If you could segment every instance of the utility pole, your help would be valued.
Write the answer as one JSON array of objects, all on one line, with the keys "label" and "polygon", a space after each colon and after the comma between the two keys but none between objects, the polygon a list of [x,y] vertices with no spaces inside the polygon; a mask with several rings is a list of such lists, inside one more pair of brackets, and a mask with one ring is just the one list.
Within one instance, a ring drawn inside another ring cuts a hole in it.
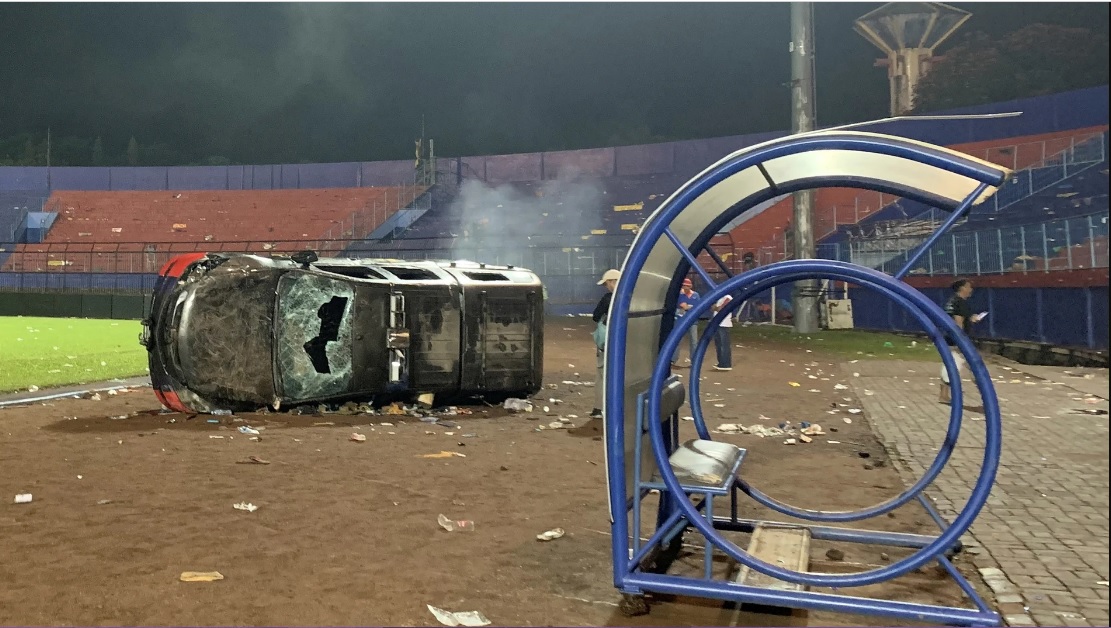
[{"label": "utility pole", "polygon": [[[792,119],[792,131],[797,134],[811,131],[815,128],[813,4],[809,2],[792,2],[790,6],[791,41],[789,49],[791,55]],[[793,193],[793,259],[808,259],[816,257],[812,222],[814,201],[814,189]],[[818,330],[817,294],[819,284],[814,278],[795,282],[792,298],[793,324],[795,333],[812,333]]]},{"label": "utility pole", "polygon": [[48,129],[46,147],[46,166],[49,168],[51,164],[51,129],[49,126]]}]

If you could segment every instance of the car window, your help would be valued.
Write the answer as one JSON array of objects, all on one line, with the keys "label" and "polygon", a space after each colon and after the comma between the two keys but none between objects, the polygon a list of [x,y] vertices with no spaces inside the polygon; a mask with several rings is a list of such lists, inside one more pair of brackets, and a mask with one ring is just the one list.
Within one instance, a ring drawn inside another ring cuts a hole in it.
[{"label": "car window", "polygon": [[283,396],[294,401],[339,395],[349,391],[352,374],[352,350],[351,327],[354,293],[352,286],[343,281],[294,271],[284,276],[278,284],[278,327],[276,352]]}]

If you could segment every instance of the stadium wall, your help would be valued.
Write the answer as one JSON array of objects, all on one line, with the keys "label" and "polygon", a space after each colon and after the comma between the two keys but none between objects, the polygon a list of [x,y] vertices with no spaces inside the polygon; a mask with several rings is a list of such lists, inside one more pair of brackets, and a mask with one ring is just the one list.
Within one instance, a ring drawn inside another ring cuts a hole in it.
[{"label": "stadium wall", "polygon": [[[982,339],[1027,341],[1065,347],[1083,348],[1107,351],[1108,347],[1108,286],[1008,288],[984,287],[975,289],[972,299],[973,311],[989,311],[988,317],[974,328],[972,337]],[[854,326],[863,329],[916,333],[923,331],[894,302],[880,294],[864,289],[849,290],[853,306]],[[936,303],[944,303],[952,291],[947,287],[920,287],[920,291]]]}]

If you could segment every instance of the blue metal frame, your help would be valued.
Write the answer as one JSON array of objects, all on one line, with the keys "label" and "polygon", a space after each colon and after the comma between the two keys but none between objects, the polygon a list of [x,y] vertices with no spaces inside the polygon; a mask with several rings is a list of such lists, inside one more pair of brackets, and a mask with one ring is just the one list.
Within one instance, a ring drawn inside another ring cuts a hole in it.
[{"label": "blue metal frame", "polygon": [[[964,625],[998,625],[1000,619],[944,556],[959,549],[959,539],[986,503],[996,475],[1001,449],[1001,423],[998,404],[987,369],[974,347],[937,305],[902,281],[906,267],[894,277],[849,263],[821,260],[792,260],[763,267],[715,284],[696,257],[720,227],[769,197],[812,187],[852,187],[889,192],[941,206],[954,213],[930,240],[936,240],[966,213],[988,186],[999,186],[1007,176],[1000,170],[930,147],[893,138],[829,135],[793,137],[728,159],[693,179],[666,202],[645,226],[627,257],[611,306],[605,378],[606,447],[613,532],[614,585],[626,594],[671,593],[770,605],[882,615]],[[796,508],[770,498],[739,478],[730,488],[731,517],[714,517],[712,494],[694,504],[670,467],[668,457],[677,445],[677,415],[660,421],[661,391],[670,374],[668,359],[695,323],[725,294],[735,299],[712,318],[693,355],[689,395],[698,437],[710,440],[701,409],[697,376],[712,335],[722,320],[754,294],[780,284],[815,278],[846,281],[887,294],[915,318],[937,347],[953,384],[949,426],[936,458],[919,481],[892,500],[858,511],[832,512]],[[813,537],[914,548],[913,555],[884,567],[853,574],[821,574],[789,570],[761,561],[723,537],[718,530],[749,531],[762,522],[738,518],[737,490],[771,509],[805,520],[824,522],[856,521],[880,515],[917,498],[941,528],[937,537],[806,525]],[[738,202],[707,225],[688,249],[670,229],[671,222],[700,195],[733,174],[776,157],[820,149],[855,150],[896,156],[931,165],[979,182],[977,189],[960,203],[940,203],[927,190],[918,190],[887,181],[832,177],[779,184]],[[781,591],[711,580],[708,567],[702,579],[643,572],[639,565],[652,549],[663,546],[689,527],[705,536],[708,560],[715,549],[758,572],[788,582],[812,586],[844,588],[874,584],[901,576],[935,559],[946,569],[975,604],[975,610],[803,591]],[[631,552],[625,470],[625,367],[627,323],[634,284],[655,245],[666,237],[683,256],[675,271],[663,311],[672,311],[680,280],[693,268],[709,288],[684,317],[663,321],[658,357],[643,404],[638,397],[635,449],[635,551]],[[980,475],[965,507],[949,525],[921,497],[951,456],[960,432],[963,396],[958,370],[945,338],[951,336],[967,361],[983,400],[987,435]],[[648,487],[639,478],[644,415],[649,417],[647,430],[661,481],[651,484],[661,492],[656,531],[645,545],[640,545],[640,497]]]}]

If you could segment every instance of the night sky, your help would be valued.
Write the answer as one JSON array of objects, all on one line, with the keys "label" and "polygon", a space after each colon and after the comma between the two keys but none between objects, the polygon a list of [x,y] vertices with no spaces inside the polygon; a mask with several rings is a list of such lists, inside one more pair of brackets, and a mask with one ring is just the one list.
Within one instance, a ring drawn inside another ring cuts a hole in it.
[{"label": "night sky", "polygon": [[[143,144],[163,142],[192,155],[223,155],[245,163],[397,159],[410,157],[423,118],[441,156],[581,148],[647,141],[719,136],[789,128],[789,4],[679,4],[33,4],[0,4],[0,138],[23,132],[102,137],[116,151],[133,135]],[[872,66],[879,52],[852,30],[852,21],[880,3],[818,3],[815,8],[819,124],[836,124],[886,116],[888,101],[885,70]],[[1035,21],[1108,30],[1108,3],[987,3],[955,5],[974,13],[960,32],[981,30],[996,36]]]}]

